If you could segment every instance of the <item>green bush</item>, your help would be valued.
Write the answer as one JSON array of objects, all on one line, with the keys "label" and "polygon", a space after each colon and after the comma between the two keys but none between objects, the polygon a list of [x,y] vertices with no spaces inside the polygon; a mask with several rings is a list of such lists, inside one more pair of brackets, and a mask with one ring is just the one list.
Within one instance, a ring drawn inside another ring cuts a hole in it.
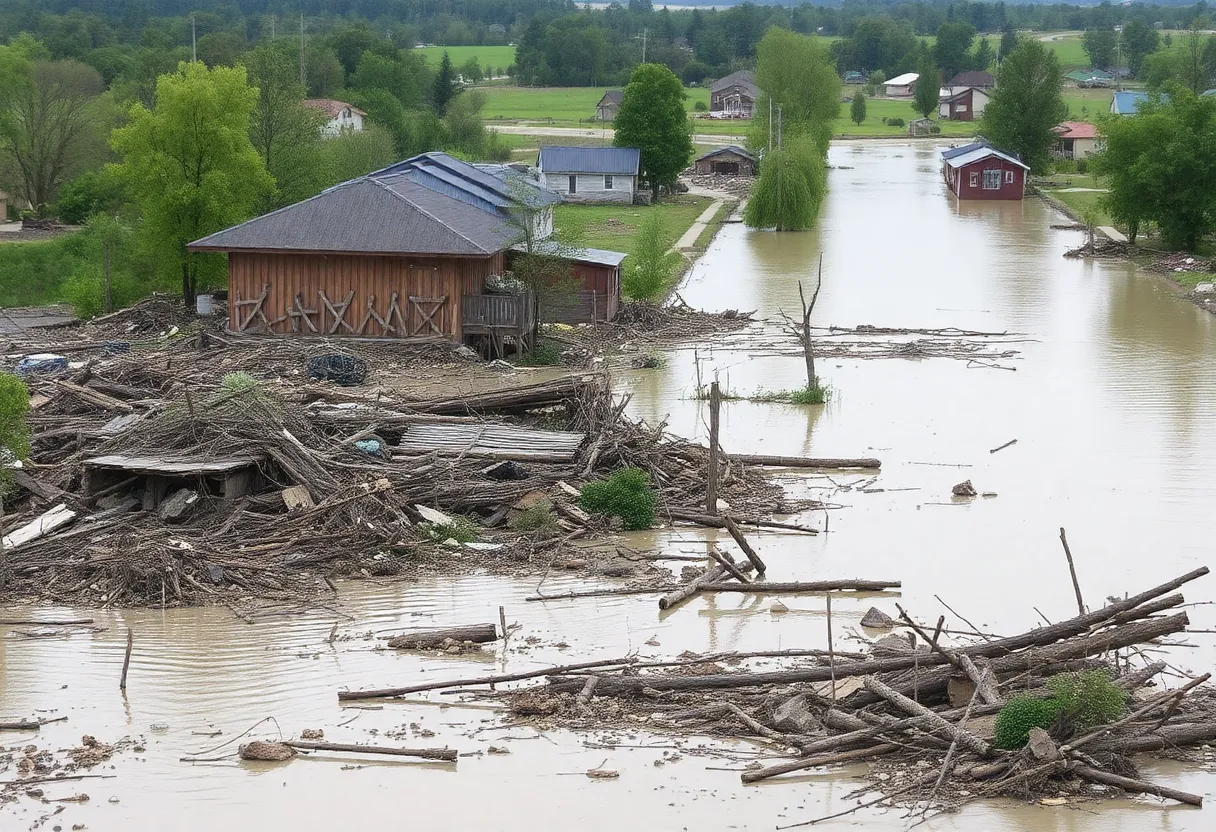
[{"label": "green bush", "polygon": [[55,212],[62,222],[74,225],[82,225],[93,215],[99,212],[115,212],[121,207],[124,195],[122,182],[107,169],[103,169],[86,172],[64,185],[55,206]]},{"label": "green bush", "polygon": [[1054,721],[1060,706],[1056,699],[1040,699],[1024,695],[1011,698],[998,714],[995,724],[994,744],[997,748],[1011,750],[1022,748],[1029,741],[1029,730],[1036,727],[1044,729],[1049,728]]},{"label": "green bush", "polygon": [[561,527],[553,513],[551,504],[546,500],[542,500],[518,513],[508,521],[508,526],[511,530],[524,533],[536,533],[538,537],[546,538],[555,536],[560,533]]},{"label": "green bush", "polygon": [[702,112],[707,111],[708,107],[704,101],[698,101],[694,103],[694,110],[698,112]]},{"label": "green bush", "polygon": [[[23,381],[15,375],[0,372],[0,449],[6,458],[4,462],[27,459],[30,451],[30,433],[27,421],[29,406],[29,392]],[[7,496],[13,485],[13,469],[6,465],[0,466],[0,496]]]},{"label": "green bush", "polygon": [[816,379],[816,384],[789,392],[789,401],[792,404],[805,405],[820,405],[826,403],[828,396],[828,388],[819,383],[818,379]]},{"label": "green bush", "polygon": [[655,520],[656,495],[649,483],[648,475],[640,469],[631,467],[616,471],[608,480],[589,483],[583,488],[580,498],[580,505],[584,510],[592,513],[621,519],[626,529],[637,530],[650,528]]},{"label": "green bush", "polygon": [[555,366],[561,364],[561,355],[560,348],[552,341],[539,341],[531,352],[519,355],[514,362],[520,366]]},{"label": "green bush", "polygon": [[906,126],[906,121],[901,117],[892,117],[887,120],[887,125],[894,127],[902,127]]},{"label": "green bush", "polygon": [[479,536],[479,529],[477,525],[467,518],[458,516],[453,518],[451,523],[443,524],[428,523],[423,525],[424,532],[434,541],[444,542],[450,539],[454,540],[458,543],[468,543],[477,540]]},{"label": "green bush", "polygon": [[1127,694],[1113,683],[1108,675],[1100,669],[1059,674],[1048,680],[1047,686],[1052,692],[1062,711],[1077,723],[1078,728],[1086,729],[1112,722],[1124,715],[1126,704]]},{"label": "green bush", "polygon": [[1075,160],[1075,166],[1077,174],[1086,174],[1088,170],[1088,160],[1084,158],[1079,158]]}]

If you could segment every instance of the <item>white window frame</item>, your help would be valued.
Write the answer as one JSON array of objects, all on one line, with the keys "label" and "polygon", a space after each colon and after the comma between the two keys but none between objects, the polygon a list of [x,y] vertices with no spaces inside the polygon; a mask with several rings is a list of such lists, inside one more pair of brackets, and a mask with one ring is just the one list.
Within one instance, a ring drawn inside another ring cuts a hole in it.
[{"label": "white window frame", "polygon": [[970,174],[970,187],[975,188],[979,186],[979,171],[971,171]]},{"label": "white window frame", "polygon": [[604,175],[604,190],[612,190],[614,182],[612,175]]},{"label": "white window frame", "polygon": [[1001,190],[1002,171],[999,169],[986,169],[982,171],[983,175],[982,190]]},{"label": "white window frame", "polygon": [[1007,170],[1005,173],[1005,178],[1004,180],[1006,184],[1015,184],[1015,172],[1011,170]]}]

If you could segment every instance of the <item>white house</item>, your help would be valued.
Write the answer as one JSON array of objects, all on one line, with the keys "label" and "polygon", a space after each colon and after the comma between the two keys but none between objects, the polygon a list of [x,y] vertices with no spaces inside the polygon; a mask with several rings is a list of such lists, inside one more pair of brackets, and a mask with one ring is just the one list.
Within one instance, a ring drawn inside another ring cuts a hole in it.
[{"label": "white house", "polygon": [[919,73],[907,73],[897,76],[886,81],[884,84],[886,95],[890,97],[909,97],[913,96],[915,84],[919,77]]},{"label": "white house", "polygon": [[551,189],[558,192],[565,202],[607,202],[632,203],[636,191],[641,152],[636,148],[553,146],[541,148],[538,165],[545,184]]},{"label": "white house", "polygon": [[305,105],[319,110],[326,114],[330,119],[327,124],[322,127],[322,134],[328,136],[335,136],[344,131],[360,132],[364,129],[365,112],[348,103],[330,99],[309,99],[304,101]]}]

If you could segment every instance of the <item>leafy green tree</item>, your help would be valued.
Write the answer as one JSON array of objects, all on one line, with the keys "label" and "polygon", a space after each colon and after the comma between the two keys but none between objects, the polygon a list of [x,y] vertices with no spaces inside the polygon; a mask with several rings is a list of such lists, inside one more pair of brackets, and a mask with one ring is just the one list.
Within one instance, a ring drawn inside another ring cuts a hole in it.
[{"label": "leafy green tree", "polygon": [[1057,138],[1051,129],[1067,117],[1067,108],[1061,97],[1061,74],[1056,56],[1040,41],[1025,38],[1002,62],[997,85],[982,115],[981,132],[997,147],[1017,155],[1036,172],[1046,171],[1050,164],[1050,150]]},{"label": "leafy green tree", "polygon": [[855,124],[860,125],[866,120],[866,100],[864,95],[859,89],[855,94],[851,103],[850,110],[850,118]]},{"label": "leafy green tree", "polygon": [[484,78],[485,74],[478,62],[477,58],[474,56],[468,59],[459,69],[460,75],[468,82],[476,84],[481,82]]},{"label": "leafy green tree", "polygon": [[990,41],[984,36],[979,42],[970,61],[971,67],[976,70],[986,70],[991,66],[995,59],[995,55]]},{"label": "leafy green tree", "polygon": [[1216,227],[1216,99],[1197,96],[1175,83],[1167,95],[1144,101],[1135,117],[1108,117],[1102,125],[1106,148],[1092,159],[1095,173],[1108,177],[1109,193],[1103,198],[1106,208],[1132,231],[1145,219],[1156,223],[1167,246],[1194,251],[1202,237]]},{"label": "leafy green tree", "polygon": [[[13,461],[27,459],[30,452],[30,433],[27,420],[30,396],[24,382],[16,376],[8,373],[0,373],[0,453],[3,457],[0,466],[0,519],[3,519],[3,500],[10,495],[14,487],[14,469],[10,466]],[[9,572],[4,547],[0,543],[0,590],[5,589]]]},{"label": "leafy green tree", "polygon": [[966,22],[950,22],[942,24],[938,29],[936,40],[933,50],[933,60],[947,79],[953,78],[956,74],[969,68],[971,62],[970,51],[976,31],[974,26]]},{"label": "leafy green tree", "polygon": [[1192,22],[1190,28],[1184,36],[1177,60],[1179,82],[1197,95],[1205,91],[1216,73],[1216,39],[1204,36],[1204,28],[1208,25],[1205,19],[1197,17]]},{"label": "leafy green tree", "polygon": [[772,228],[778,231],[804,230],[812,227],[815,220],[816,206],[804,172],[792,150],[781,149],[767,153],[762,162],[760,175],[745,209],[744,218],[747,225],[754,228]]},{"label": "leafy green tree", "polygon": [[87,157],[95,119],[94,106],[102,90],[102,78],[91,66],[71,60],[49,61],[28,59],[29,52],[21,47],[0,47],[6,54],[0,56],[0,151],[11,160],[19,173],[22,194],[40,214],[50,210],[62,184],[80,170]]},{"label": "leafy green tree", "polygon": [[249,218],[259,200],[274,184],[249,137],[251,114],[257,103],[258,91],[249,85],[244,67],[209,69],[201,63],[182,63],[176,72],[158,79],[155,110],[137,103],[130,108],[128,124],[114,131],[110,142],[123,159],[118,171],[144,218],[143,230],[150,248],[157,251],[165,267],[180,275],[183,299],[191,304],[203,279],[222,273],[222,262],[214,255],[187,252],[187,243]]},{"label": "leafy green tree", "polygon": [[1011,25],[1006,25],[1002,32],[998,54],[998,60],[1003,61],[1006,56],[1011,53],[1018,43],[1018,37],[1015,28]]},{"label": "leafy green tree", "polygon": [[1145,59],[1150,54],[1156,52],[1159,47],[1159,37],[1156,30],[1140,19],[1134,19],[1125,23],[1121,34],[1122,44],[1122,51],[1128,63],[1128,67],[1134,76],[1139,77],[1143,68]]},{"label": "leafy green tree", "polygon": [[647,212],[638,225],[634,237],[634,250],[626,261],[622,281],[622,290],[627,297],[642,301],[657,301],[672,285],[681,261],[681,255],[670,250],[674,241],[664,226],[661,213],[657,210]]},{"label": "leafy green tree", "polygon": [[691,159],[693,150],[690,127],[684,108],[685,92],[682,84],[670,69],[660,64],[646,63],[635,68],[623,92],[621,103],[613,123],[615,146],[639,148],[640,152],[640,175],[650,186],[653,197],[657,199],[660,187],[673,184]]},{"label": "leafy green tree", "polygon": [[349,180],[388,166],[402,157],[396,152],[393,134],[380,124],[365,124],[364,131],[348,131],[327,140],[322,145],[323,169],[329,176],[328,186]]},{"label": "leafy green tree", "polygon": [[251,82],[257,86],[258,98],[250,119],[250,139],[276,185],[258,207],[262,212],[293,203],[312,195],[321,189],[328,173],[322,169],[321,130],[329,117],[321,111],[304,105],[304,86],[299,82],[298,70],[287,53],[272,47],[258,47],[246,57]]},{"label": "leafy green tree", "polygon": [[420,109],[429,105],[429,96],[434,84],[431,71],[420,53],[411,50],[399,53],[392,58],[373,52],[366,52],[359,60],[357,69],[349,81],[349,86],[353,89],[365,92],[381,89],[391,93],[406,109]]},{"label": "leafy green tree", "polygon": [[125,197],[122,181],[107,167],[95,170],[87,171],[64,185],[61,189],[55,208],[55,213],[61,221],[73,225],[82,225],[93,215],[100,212],[115,213],[122,207]]},{"label": "leafy green tree", "polygon": [[918,68],[919,76],[915,84],[912,108],[926,118],[937,110],[939,100],[940,82],[938,71],[932,58],[927,58]]},{"label": "leafy green tree", "polygon": [[[817,39],[773,27],[768,30],[757,47],[756,83],[762,92],[755,111],[767,114],[768,101],[781,108],[782,124],[787,134],[807,132],[825,151],[832,132],[833,123],[839,114],[841,82],[826,50]],[[767,143],[768,118],[753,119],[751,139],[753,146],[760,147]]]},{"label": "leafy green tree", "polygon": [[439,69],[434,80],[432,94],[432,105],[436,113],[441,116],[445,115],[450,102],[459,94],[460,90],[449,54],[445,49],[442,57]]},{"label": "leafy green tree", "polygon": [[1106,68],[1113,65],[1118,36],[1115,30],[1108,28],[1086,30],[1082,39],[1083,49],[1090,58],[1091,66],[1098,68]]}]

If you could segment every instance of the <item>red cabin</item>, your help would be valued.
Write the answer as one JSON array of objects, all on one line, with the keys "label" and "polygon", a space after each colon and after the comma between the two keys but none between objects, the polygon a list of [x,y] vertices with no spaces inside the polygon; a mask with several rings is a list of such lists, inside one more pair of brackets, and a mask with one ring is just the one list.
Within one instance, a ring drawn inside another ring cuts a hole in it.
[{"label": "red cabin", "polygon": [[1023,198],[1029,167],[1013,156],[1002,152],[983,142],[971,144],[942,152],[944,181],[959,199],[1019,200]]}]

